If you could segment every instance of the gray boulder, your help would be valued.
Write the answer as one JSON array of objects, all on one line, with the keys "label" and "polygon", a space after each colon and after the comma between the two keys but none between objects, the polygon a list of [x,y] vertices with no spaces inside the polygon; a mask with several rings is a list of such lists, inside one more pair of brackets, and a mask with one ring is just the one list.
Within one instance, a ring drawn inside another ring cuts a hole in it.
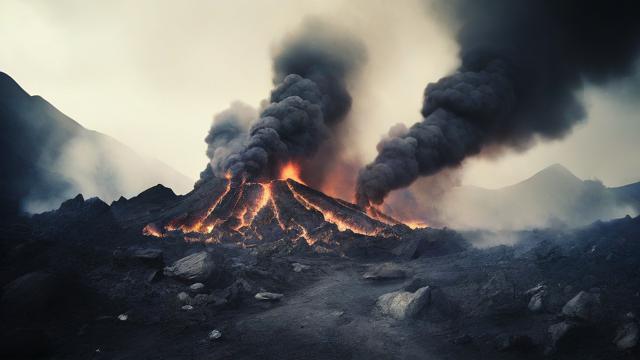
[{"label": "gray boulder", "polygon": [[164,270],[164,274],[170,277],[174,277],[184,281],[189,281],[202,282],[207,280],[213,273],[216,267],[211,255],[205,251],[202,251],[197,253],[187,256],[176,261],[170,266],[166,267]]},{"label": "gray boulder", "polygon": [[256,294],[255,294],[254,298],[258,300],[267,301],[276,301],[281,299],[284,295],[279,293],[264,292],[260,292]]},{"label": "gray boulder", "polygon": [[367,280],[378,280],[397,279],[406,278],[406,271],[396,264],[392,263],[384,263],[377,266],[373,267],[363,275],[363,278]]},{"label": "gray boulder", "polygon": [[580,291],[577,295],[567,302],[562,309],[562,314],[567,317],[587,321],[592,321],[597,319],[601,312],[601,303],[599,295],[583,291]]},{"label": "gray boulder", "polygon": [[628,350],[633,348],[637,346],[640,335],[640,329],[638,325],[635,321],[628,321],[628,322],[620,326],[617,331],[613,342],[619,350]]},{"label": "gray boulder", "polygon": [[554,350],[557,349],[560,342],[564,339],[572,332],[577,328],[577,324],[571,321],[565,321],[551,325],[548,329],[548,331],[550,342],[550,350]]},{"label": "gray boulder", "polygon": [[429,304],[431,291],[430,287],[426,286],[418,289],[414,292],[402,291],[393,292],[381,295],[376,302],[376,308],[381,313],[392,317],[399,320],[402,320],[415,317],[423,308]]}]

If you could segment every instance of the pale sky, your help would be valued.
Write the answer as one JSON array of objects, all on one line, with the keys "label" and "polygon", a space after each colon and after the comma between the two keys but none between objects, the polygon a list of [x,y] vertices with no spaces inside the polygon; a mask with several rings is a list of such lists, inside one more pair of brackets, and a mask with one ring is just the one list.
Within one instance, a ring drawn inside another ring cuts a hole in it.
[{"label": "pale sky", "polygon": [[[112,136],[143,154],[158,158],[195,180],[206,163],[204,139],[214,114],[225,109],[232,101],[238,100],[256,106],[269,95],[271,87],[271,49],[289,32],[295,30],[305,17],[314,16],[329,20],[359,36],[367,45],[369,62],[360,77],[353,83],[354,105],[349,121],[353,124],[353,150],[369,161],[375,156],[375,145],[392,124],[402,122],[409,125],[419,120],[422,92],[427,83],[447,74],[457,67],[457,46],[451,33],[420,0],[383,1],[379,0],[241,0],[230,1],[196,0],[185,1],[131,0],[92,1],[82,0],[0,0],[0,70],[8,73],[30,93],[41,95],[59,109],[86,127]],[[562,163],[582,178],[596,178],[611,186],[640,180],[639,134],[637,95],[630,102],[613,84],[606,89],[588,89],[583,96],[590,118],[564,140],[539,145],[525,153],[508,155],[493,160],[471,160],[465,165],[464,183],[493,188],[514,183],[553,163]]]}]

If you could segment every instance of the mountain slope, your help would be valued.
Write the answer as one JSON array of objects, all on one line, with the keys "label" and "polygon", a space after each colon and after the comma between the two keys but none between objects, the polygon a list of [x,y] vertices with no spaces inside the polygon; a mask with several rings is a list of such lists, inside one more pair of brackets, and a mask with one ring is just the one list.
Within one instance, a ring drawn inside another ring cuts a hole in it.
[{"label": "mountain slope", "polygon": [[588,224],[596,220],[609,219],[636,213],[623,191],[606,188],[601,182],[580,179],[563,166],[555,164],[539,172],[530,178],[514,185],[494,190],[465,186],[454,189],[445,199],[440,210],[443,218],[443,222],[450,226],[458,228],[479,228],[516,229],[557,225],[579,226]]},{"label": "mountain slope", "polygon": [[160,161],[140,156],[128,147],[106,135],[86,129],[39,96],[31,96],[6,74],[0,72],[0,150],[2,154],[0,169],[3,175],[0,180],[0,214],[13,215],[21,211],[38,212],[57,207],[62,201],[82,192],[86,197],[97,196],[108,202],[122,196],[132,196],[157,183],[164,183],[179,192],[187,192],[191,187],[192,181]]}]

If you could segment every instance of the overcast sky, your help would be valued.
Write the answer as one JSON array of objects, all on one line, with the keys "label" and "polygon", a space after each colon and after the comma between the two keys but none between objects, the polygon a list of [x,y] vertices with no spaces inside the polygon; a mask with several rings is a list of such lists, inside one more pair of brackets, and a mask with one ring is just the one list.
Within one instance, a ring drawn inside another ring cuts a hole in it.
[{"label": "overcast sky", "polygon": [[[456,44],[450,31],[422,1],[330,0],[246,0],[224,1],[204,0],[172,1],[0,0],[0,70],[8,73],[30,93],[41,95],[62,111],[86,127],[113,136],[141,153],[155,157],[195,179],[206,163],[204,139],[214,114],[224,109],[235,99],[256,106],[268,96],[271,88],[271,50],[289,32],[295,30],[305,17],[314,16],[328,19],[360,36],[367,45],[369,62],[363,73],[353,84],[354,106],[351,117],[354,149],[367,162],[375,156],[375,145],[392,124],[402,122],[409,125],[418,120],[424,85],[454,70],[458,64]],[[562,163],[582,178],[598,178],[611,187],[640,180],[639,142],[640,126],[637,88],[621,81],[602,89],[588,88],[582,95],[588,110],[588,120],[565,139],[551,143],[543,143],[524,153],[508,154],[497,159],[470,160],[465,166],[464,183],[493,188],[515,183],[554,163]]]}]

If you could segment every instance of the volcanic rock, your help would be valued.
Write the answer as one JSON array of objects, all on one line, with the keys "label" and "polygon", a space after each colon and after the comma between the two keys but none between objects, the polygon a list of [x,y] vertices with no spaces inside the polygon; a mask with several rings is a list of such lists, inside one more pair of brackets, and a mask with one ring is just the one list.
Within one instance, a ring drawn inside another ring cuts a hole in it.
[{"label": "volcanic rock", "polygon": [[640,338],[640,327],[633,317],[628,317],[625,323],[618,327],[615,337],[613,341],[616,346],[619,350],[628,350],[636,347]]},{"label": "volcanic rock", "polygon": [[212,257],[207,251],[201,251],[177,260],[171,266],[164,268],[164,274],[170,277],[174,277],[184,281],[196,281],[200,282],[205,281],[212,275],[216,267]]},{"label": "volcanic rock", "polygon": [[381,313],[392,317],[398,320],[402,320],[415,317],[423,308],[429,304],[431,291],[430,287],[426,286],[419,289],[414,292],[402,291],[393,292],[381,295],[376,302],[376,307]]},{"label": "volcanic rock", "polygon": [[279,293],[265,292],[260,292],[255,294],[255,299],[265,301],[276,301],[281,299],[284,295]]},{"label": "volcanic rock", "polygon": [[578,328],[578,324],[572,321],[564,321],[552,325],[548,328],[548,332],[550,341],[550,350],[554,350],[557,349],[562,341]]},{"label": "volcanic rock", "polygon": [[191,298],[186,292],[181,292],[177,294],[177,300],[181,303],[190,304],[192,299]]},{"label": "volcanic rock", "polygon": [[394,263],[383,263],[372,268],[363,275],[363,278],[367,280],[380,280],[401,279],[406,277],[406,272],[398,265]]},{"label": "volcanic rock", "polygon": [[205,285],[202,283],[198,282],[189,286],[189,291],[195,293],[200,293],[204,291]]},{"label": "volcanic rock", "polygon": [[601,303],[599,295],[583,291],[580,291],[577,295],[566,303],[562,309],[562,314],[567,317],[587,321],[593,321],[601,314]]},{"label": "volcanic rock", "polygon": [[292,263],[292,267],[294,272],[302,272],[302,271],[310,268],[310,266],[298,263]]}]

